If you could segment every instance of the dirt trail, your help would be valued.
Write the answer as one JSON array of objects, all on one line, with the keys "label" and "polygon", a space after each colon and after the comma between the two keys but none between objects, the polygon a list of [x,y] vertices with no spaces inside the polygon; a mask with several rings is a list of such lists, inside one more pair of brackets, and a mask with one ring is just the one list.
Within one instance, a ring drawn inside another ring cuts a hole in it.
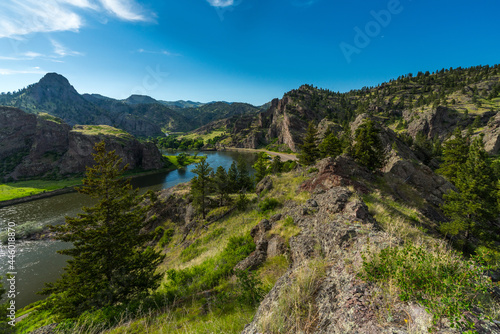
[{"label": "dirt trail", "polygon": [[238,148],[226,147],[225,150],[236,151],[253,152],[257,153],[258,152],[264,152],[272,156],[280,156],[282,161],[287,161],[291,160],[294,161],[298,161],[297,155],[279,152],[274,152],[263,149],[258,149],[242,148]]}]

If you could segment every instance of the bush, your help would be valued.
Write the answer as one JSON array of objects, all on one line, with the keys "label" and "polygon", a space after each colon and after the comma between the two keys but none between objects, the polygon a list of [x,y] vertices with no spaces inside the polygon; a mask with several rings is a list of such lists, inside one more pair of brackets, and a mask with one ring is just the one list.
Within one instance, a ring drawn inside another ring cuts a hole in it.
[{"label": "bush", "polygon": [[264,213],[268,212],[273,210],[280,205],[280,203],[277,199],[273,198],[267,198],[260,202],[259,205],[259,210]]},{"label": "bush", "polygon": [[263,299],[265,295],[265,291],[262,286],[262,282],[251,272],[247,270],[236,270],[235,274],[237,278],[237,285],[239,292],[239,300],[242,305],[247,305],[256,306]]},{"label": "bush", "polygon": [[244,211],[247,209],[249,202],[249,201],[246,195],[242,193],[240,193],[237,201],[236,204],[238,210],[243,212]]},{"label": "bush", "polygon": [[290,160],[283,163],[282,172],[289,172],[294,169],[297,165],[296,161],[295,161]]},{"label": "bush", "polygon": [[[171,228],[171,229],[164,230],[164,229],[160,227],[163,231],[163,233],[158,243],[160,247],[164,248],[165,247],[169,244],[174,234],[174,229]],[[156,231],[155,229],[155,234],[157,230],[158,232],[158,227]],[[159,233],[161,233],[160,231]]]},{"label": "bush", "polygon": [[433,315],[434,325],[441,317],[448,317],[453,327],[471,326],[462,317],[465,312],[470,312],[475,315],[474,306],[480,304],[479,297],[485,293],[491,285],[491,280],[483,276],[485,268],[479,265],[473,260],[463,260],[458,253],[454,252],[447,254],[441,250],[430,251],[421,246],[415,246],[410,243],[403,247],[387,248],[369,258],[364,254],[362,271],[360,275],[364,279],[385,284],[392,282],[399,288],[399,298],[403,301],[409,301],[416,302],[424,306]]}]

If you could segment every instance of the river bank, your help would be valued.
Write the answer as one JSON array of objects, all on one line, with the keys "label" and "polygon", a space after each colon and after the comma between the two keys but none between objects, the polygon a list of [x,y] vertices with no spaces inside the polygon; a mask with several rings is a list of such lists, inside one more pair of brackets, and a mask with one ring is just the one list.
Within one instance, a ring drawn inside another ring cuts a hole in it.
[{"label": "river bank", "polygon": [[[81,181],[83,177],[77,178],[72,178],[67,181],[30,180],[4,184],[1,184],[5,189],[0,188],[4,198],[11,193],[10,197],[14,198],[4,200],[0,200],[0,208],[32,201],[51,197],[69,193],[76,192],[75,188],[81,186]],[[200,161],[200,157],[194,157],[188,156],[185,165],[178,164],[175,156],[165,156],[168,160],[168,167],[163,168],[150,171],[125,173],[124,179],[133,179],[145,176],[157,174],[167,173],[186,166]]]}]

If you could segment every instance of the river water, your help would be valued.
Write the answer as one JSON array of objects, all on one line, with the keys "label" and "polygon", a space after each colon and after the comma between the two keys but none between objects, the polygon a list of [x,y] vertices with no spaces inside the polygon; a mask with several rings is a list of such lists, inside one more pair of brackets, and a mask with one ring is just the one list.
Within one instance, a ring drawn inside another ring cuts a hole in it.
[{"label": "river water", "polygon": [[[55,251],[71,247],[71,244],[55,241],[17,241],[15,269],[16,273],[16,305],[18,309],[45,297],[37,294],[44,286],[44,282],[52,282],[59,278],[68,257],[56,253]],[[14,222],[18,228],[28,225],[51,225],[63,223],[65,216],[75,216],[79,213],[82,206],[90,206],[94,203],[86,196],[78,193],[70,193],[2,208],[0,208],[0,232],[5,231],[8,222]],[[155,191],[171,187],[184,182],[191,180],[195,174],[192,171],[195,166],[191,165],[185,168],[165,173],[137,177],[131,183],[136,187],[140,187],[142,191],[151,190]],[[255,154],[251,153],[227,151],[229,152],[205,152],[201,153],[207,156],[207,161],[214,170],[219,166],[223,166],[227,170],[233,161],[241,154],[249,167],[255,162]],[[4,276],[8,269],[8,258],[3,251],[0,254],[0,275]],[[5,251],[5,244],[1,248]],[[5,276],[3,280],[5,285]]]}]

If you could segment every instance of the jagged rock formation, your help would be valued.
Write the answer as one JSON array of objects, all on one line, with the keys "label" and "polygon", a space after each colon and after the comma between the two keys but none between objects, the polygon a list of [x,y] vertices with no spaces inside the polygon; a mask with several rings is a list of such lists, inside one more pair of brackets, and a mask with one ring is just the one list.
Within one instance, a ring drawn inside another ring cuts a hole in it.
[{"label": "jagged rock formation", "polygon": [[[348,158],[342,156],[335,159],[324,159],[316,165],[319,171],[310,179],[301,184],[298,191],[308,190],[312,197],[303,204],[292,201],[286,202],[278,217],[260,221],[251,231],[257,246],[257,250],[235,267],[239,269],[254,268],[264,261],[270,254],[272,236],[268,233],[283,216],[289,216],[301,230],[299,234],[290,238],[289,247],[277,254],[288,253],[291,261],[288,271],[282,276],[260,304],[253,321],[245,327],[242,334],[254,334],[271,332],[286,321],[296,321],[283,315],[283,308],[289,300],[305,289],[310,289],[311,296],[306,305],[295,305],[304,308],[299,324],[288,324],[288,332],[327,333],[424,333],[432,326],[432,316],[419,305],[399,302],[391,305],[391,321],[380,325],[380,301],[375,297],[380,293],[376,285],[360,279],[353,268],[359,268],[365,251],[385,248],[391,243],[402,243],[380,229],[376,221],[359,195],[368,191],[369,185],[379,176],[361,167]],[[495,324],[477,321],[476,327],[480,333],[500,333],[500,329]],[[444,325],[436,333],[458,333],[458,331]],[[437,184],[428,186],[438,188]]]},{"label": "jagged rock formation", "polygon": [[94,144],[102,140],[106,141],[107,149],[116,151],[119,156],[123,158],[123,164],[129,164],[129,169],[140,168],[147,170],[162,168],[163,163],[161,155],[157,148],[151,143],[142,144],[132,136],[120,130],[107,126],[76,126],[72,128],[57,118],[47,115],[36,116],[32,114],[28,114],[17,108],[0,107],[0,159],[3,163],[0,169],[3,178],[40,177],[49,175],[81,173],[85,171],[85,166],[93,164],[92,152]]}]

